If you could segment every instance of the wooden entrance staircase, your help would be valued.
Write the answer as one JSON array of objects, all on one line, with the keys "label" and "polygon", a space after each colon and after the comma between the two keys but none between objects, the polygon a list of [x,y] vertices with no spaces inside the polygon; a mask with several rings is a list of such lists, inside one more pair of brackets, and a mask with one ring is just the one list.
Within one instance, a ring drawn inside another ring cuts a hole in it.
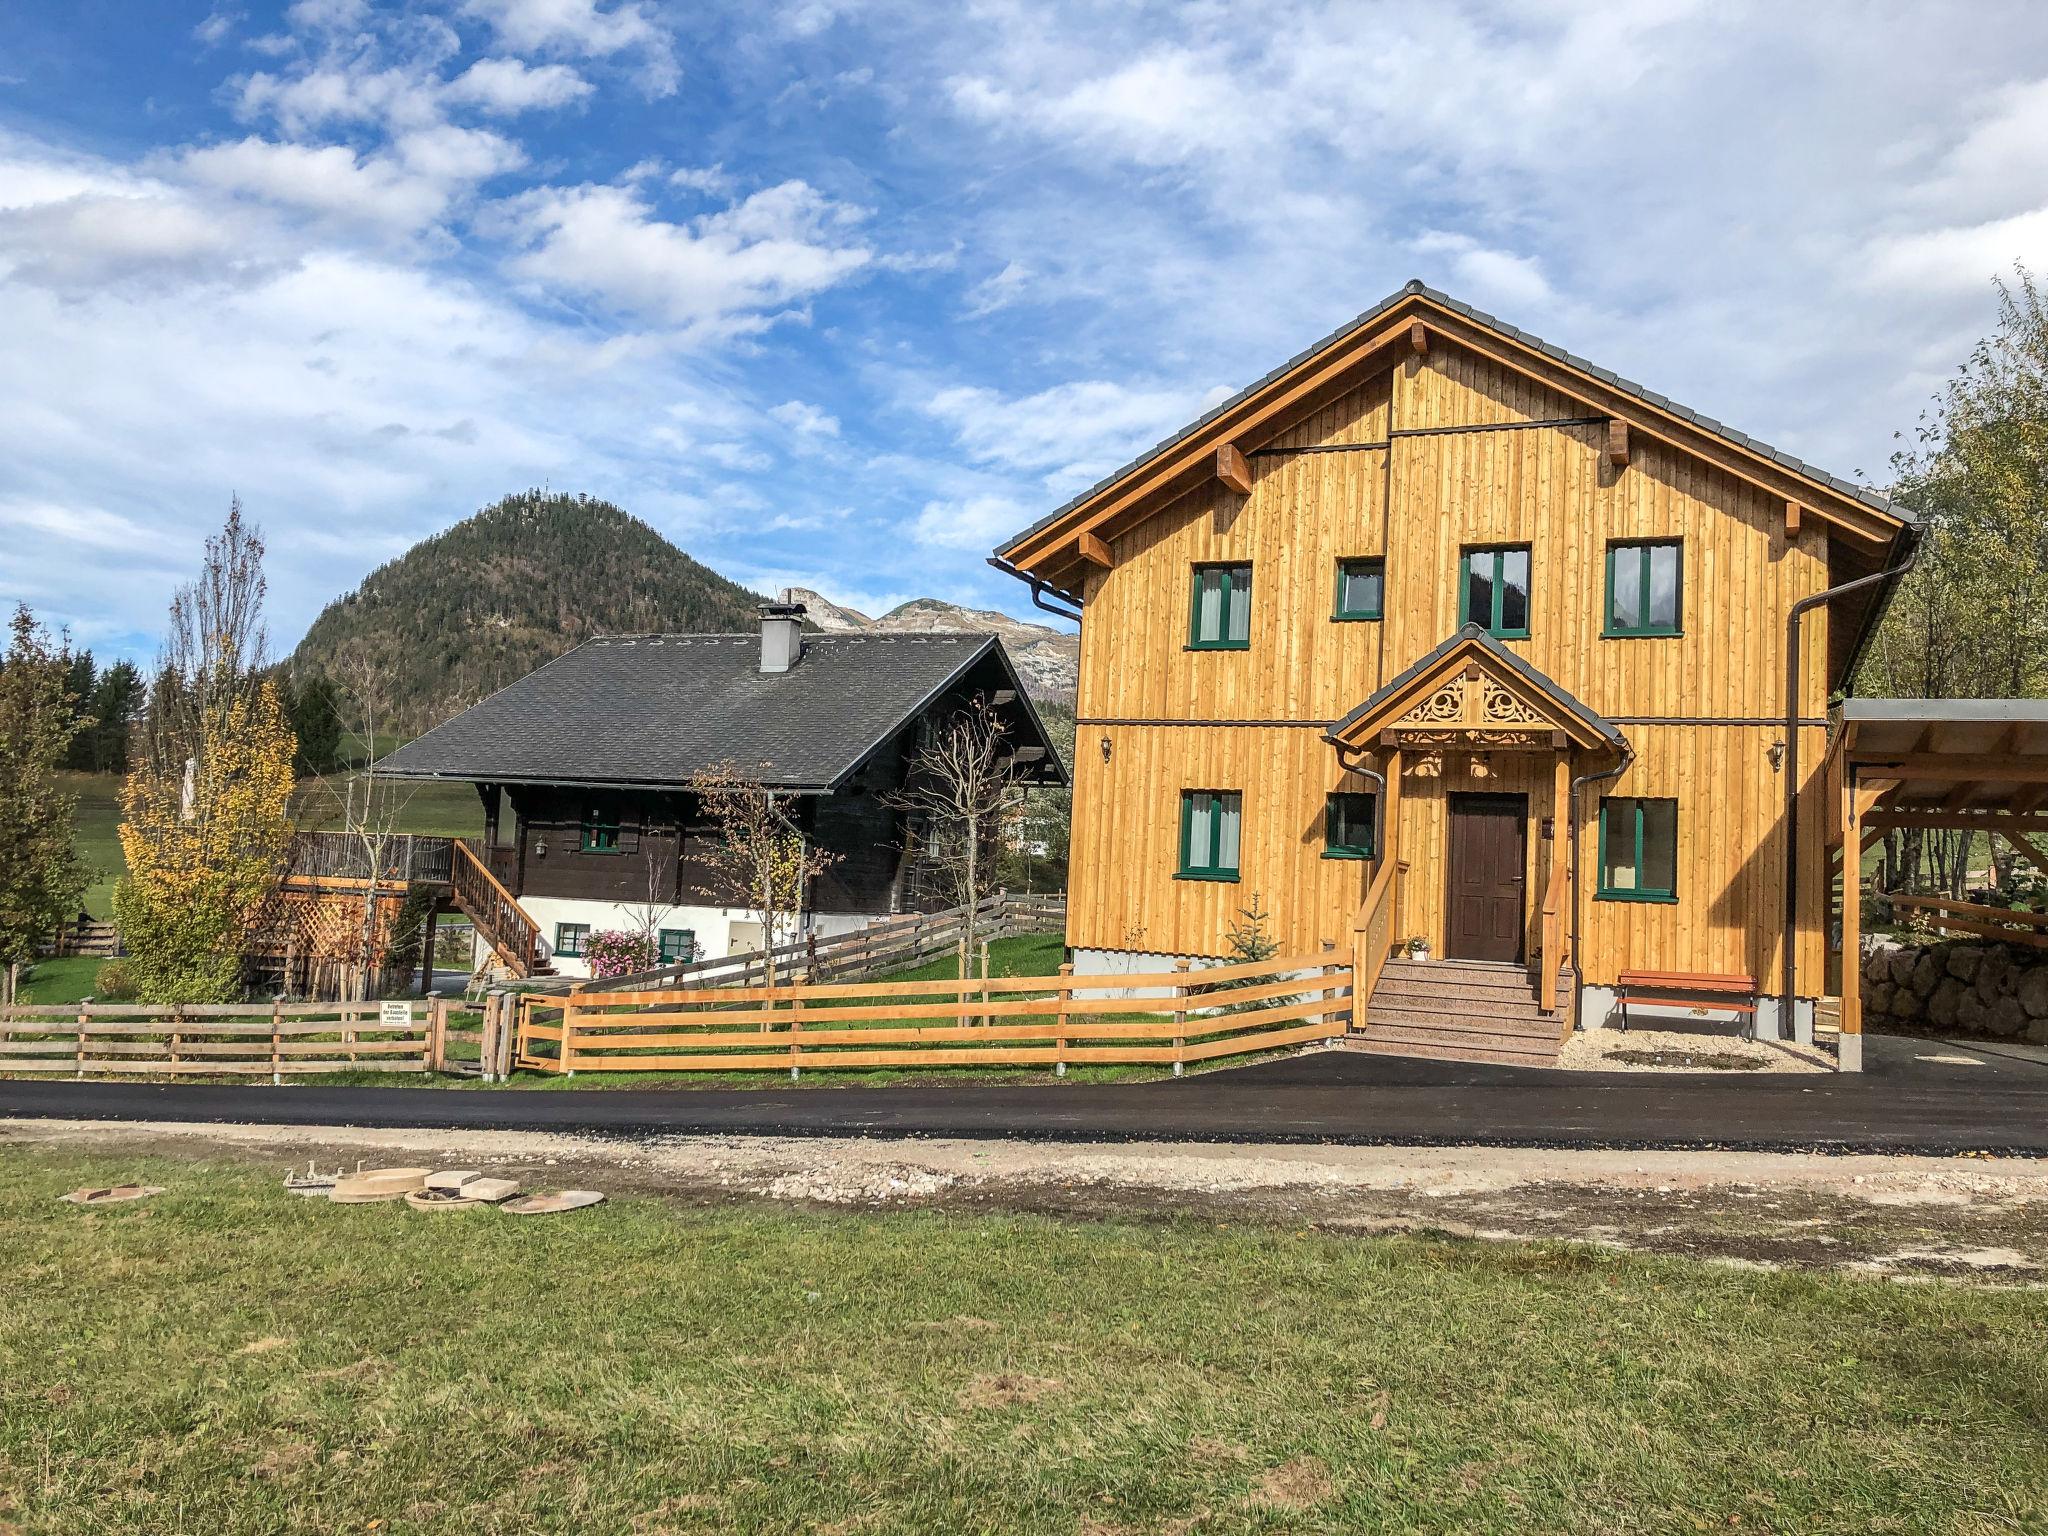
[{"label": "wooden entrance staircase", "polygon": [[[1545,1013],[1525,965],[1451,960],[1425,962],[1388,958],[1370,992],[1363,1029],[1355,1029],[1343,1042],[1347,1048],[1376,1054],[1547,1067],[1556,1065],[1568,1013]],[[1569,976],[1558,987],[1562,997],[1572,996]]]},{"label": "wooden entrance staircase", "polygon": [[527,978],[556,974],[542,956],[539,926],[491,870],[468,839],[454,841],[452,848],[450,892],[455,906],[469,918],[499,960],[516,978]]}]

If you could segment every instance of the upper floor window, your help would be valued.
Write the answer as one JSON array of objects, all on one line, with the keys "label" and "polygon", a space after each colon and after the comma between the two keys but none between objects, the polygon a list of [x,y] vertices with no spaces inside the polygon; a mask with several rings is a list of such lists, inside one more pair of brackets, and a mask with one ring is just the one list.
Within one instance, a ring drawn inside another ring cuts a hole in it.
[{"label": "upper floor window", "polygon": [[1365,792],[1333,792],[1326,797],[1324,857],[1366,859],[1375,857],[1374,833],[1376,795]]},{"label": "upper floor window", "polygon": [[1460,624],[1476,623],[1498,638],[1527,638],[1530,633],[1530,546],[1524,545],[1467,548],[1462,554],[1460,574]]},{"label": "upper floor window", "polygon": [[593,808],[586,811],[581,826],[581,851],[594,853],[617,853],[621,851],[620,827],[616,812]]},{"label": "upper floor window", "polygon": [[1680,633],[1681,620],[1682,544],[1676,541],[1609,543],[1607,554],[1607,612],[1605,632],[1609,637],[1674,636]]},{"label": "upper floor window", "polygon": [[585,956],[591,925],[584,923],[557,923],[555,931],[554,954],[564,958],[579,958]]},{"label": "upper floor window", "polygon": [[1249,611],[1252,573],[1250,564],[1202,564],[1194,567],[1189,642],[1191,649],[1244,649],[1249,647]]},{"label": "upper floor window", "polygon": [[1380,557],[1342,559],[1338,562],[1336,592],[1333,616],[1338,621],[1380,620],[1383,610],[1384,562]]},{"label": "upper floor window", "polygon": [[1237,880],[1239,869],[1241,818],[1241,793],[1229,791],[1191,790],[1182,793],[1179,875],[1184,878]]},{"label": "upper floor window", "polygon": [[1600,899],[1670,902],[1676,901],[1677,831],[1677,800],[1611,796],[1601,800],[1599,814],[1599,884],[1597,894]]}]

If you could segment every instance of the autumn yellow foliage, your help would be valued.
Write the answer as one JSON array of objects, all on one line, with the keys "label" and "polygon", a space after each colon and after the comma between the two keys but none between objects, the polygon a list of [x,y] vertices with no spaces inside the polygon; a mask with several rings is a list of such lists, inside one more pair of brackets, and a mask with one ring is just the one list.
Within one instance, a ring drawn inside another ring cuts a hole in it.
[{"label": "autumn yellow foliage", "polygon": [[195,737],[181,760],[175,752],[137,767],[125,781],[120,836],[129,872],[114,896],[116,912],[140,999],[155,1003],[232,1001],[240,991],[242,940],[251,914],[282,873],[289,853],[295,739],[276,685],[268,682],[220,691],[198,712]]}]

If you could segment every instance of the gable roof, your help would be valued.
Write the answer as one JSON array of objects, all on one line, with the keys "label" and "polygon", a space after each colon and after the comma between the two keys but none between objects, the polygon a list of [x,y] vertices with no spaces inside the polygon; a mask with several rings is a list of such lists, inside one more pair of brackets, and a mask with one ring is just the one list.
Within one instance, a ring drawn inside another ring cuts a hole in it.
[{"label": "gable roof", "polygon": [[826,792],[840,786],[880,746],[952,685],[980,668],[1016,692],[1022,722],[1018,745],[1045,747],[1041,771],[1064,783],[1064,770],[999,641],[991,635],[935,634],[805,636],[803,658],[786,673],[762,674],[759,635],[628,635],[589,640],[380,760],[379,770],[399,778],[660,788],[684,788],[694,774],[727,763],[764,786]]},{"label": "gable roof", "polygon": [[1624,746],[1620,729],[1476,624],[1467,624],[1373,693],[1325,732],[1325,739],[1336,745],[1355,747],[1369,744],[1379,731],[1446,678],[1475,663],[1527,699],[1557,729],[1563,729],[1583,746]]},{"label": "gable roof", "polygon": [[[1735,474],[1830,514],[1874,538],[1915,523],[1913,514],[1881,494],[1812,465],[1433,288],[1417,278],[997,547],[995,563],[1041,575],[1047,534],[1085,509],[1094,510],[1114,491],[1150,467],[1165,471],[1180,454],[1204,458],[1253,407],[1320,362],[1338,362],[1348,368],[1403,337],[1411,319],[1463,345],[1491,342],[1507,354],[1500,359],[1527,372],[1539,367],[1542,381],[1594,408],[1718,463]],[[1234,444],[1242,450],[1256,445],[1255,437]]]}]

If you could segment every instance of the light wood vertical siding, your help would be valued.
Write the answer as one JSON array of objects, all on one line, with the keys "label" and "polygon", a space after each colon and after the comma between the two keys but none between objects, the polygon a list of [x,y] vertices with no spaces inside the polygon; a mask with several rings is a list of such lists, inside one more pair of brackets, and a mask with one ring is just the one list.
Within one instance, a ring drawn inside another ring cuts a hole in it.
[{"label": "light wood vertical siding", "polygon": [[[1089,577],[1082,647],[1069,943],[1079,947],[1214,955],[1235,912],[1256,889],[1293,949],[1346,937],[1368,869],[1321,857],[1323,797],[1332,789],[1371,787],[1340,774],[1331,748],[1307,726],[1231,722],[1332,722],[1457,629],[1459,550],[1478,543],[1529,543],[1532,551],[1532,636],[1509,647],[1622,728],[1639,756],[1622,780],[1592,790],[1582,834],[1583,975],[1598,983],[1629,967],[1775,974],[1783,886],[1782,777],[1768,751],[1782,734],[1785,615],[1794,601],[1827,585],[1827,532],[1818,518],[1788,541],[1781,501],[1639,434],[1627,467],[1610,465],[1600,424],[1446,433],[1445,428],[1555,422],[1585,414],[1569,400],[1435,338],[1427,358],[1410,357],[1306,416],[1266,446],[1297,450],[1354,445],[1351,452],[1254,452],[1249,497],[1207,484],[1113,540],[1114,567]],[[1463,759],[1445,758],[1450,781],[1409,772],[1396,852],[1411,863],[1402,928],[1441,943],[1445,790],[1529,794],[1531,925],[1548,850],[1535,830],[1552,812],[1551,757],[1494,754],[1488,779],[1468,779]],[[1601,793],[1673,796],[1680,801],[1680,899],[1674,906],[1596,901],[1591,807]],[[1603,639],[1606,552],[1610,539],[1675,538],[1684,542],[1682,636],[1656,639]],[[1183,788],[1239,789],[1245,796],[1244,866],[1237,885],[1176,880],[1179,794]],[[1190,566],[1208,560],[1248,560],[1255,569],[1249,650],[1187,650]],[[1336,561],[1361,554],[1386,558],[1385,619],[1376,623],[1333,622]],[[1825,711],[1825,613],[1806,624],[1803,715]],[[1806,913],[1818,912],[1819,815],[1808,837]],[[1803,732],[1804,769],[1818,771],[1824,735],[1816,726]],[[1802,967],[1820,964],[1819,932],[1802,934]],[[1641,717],[1752,723],[1647,724]]]}]

